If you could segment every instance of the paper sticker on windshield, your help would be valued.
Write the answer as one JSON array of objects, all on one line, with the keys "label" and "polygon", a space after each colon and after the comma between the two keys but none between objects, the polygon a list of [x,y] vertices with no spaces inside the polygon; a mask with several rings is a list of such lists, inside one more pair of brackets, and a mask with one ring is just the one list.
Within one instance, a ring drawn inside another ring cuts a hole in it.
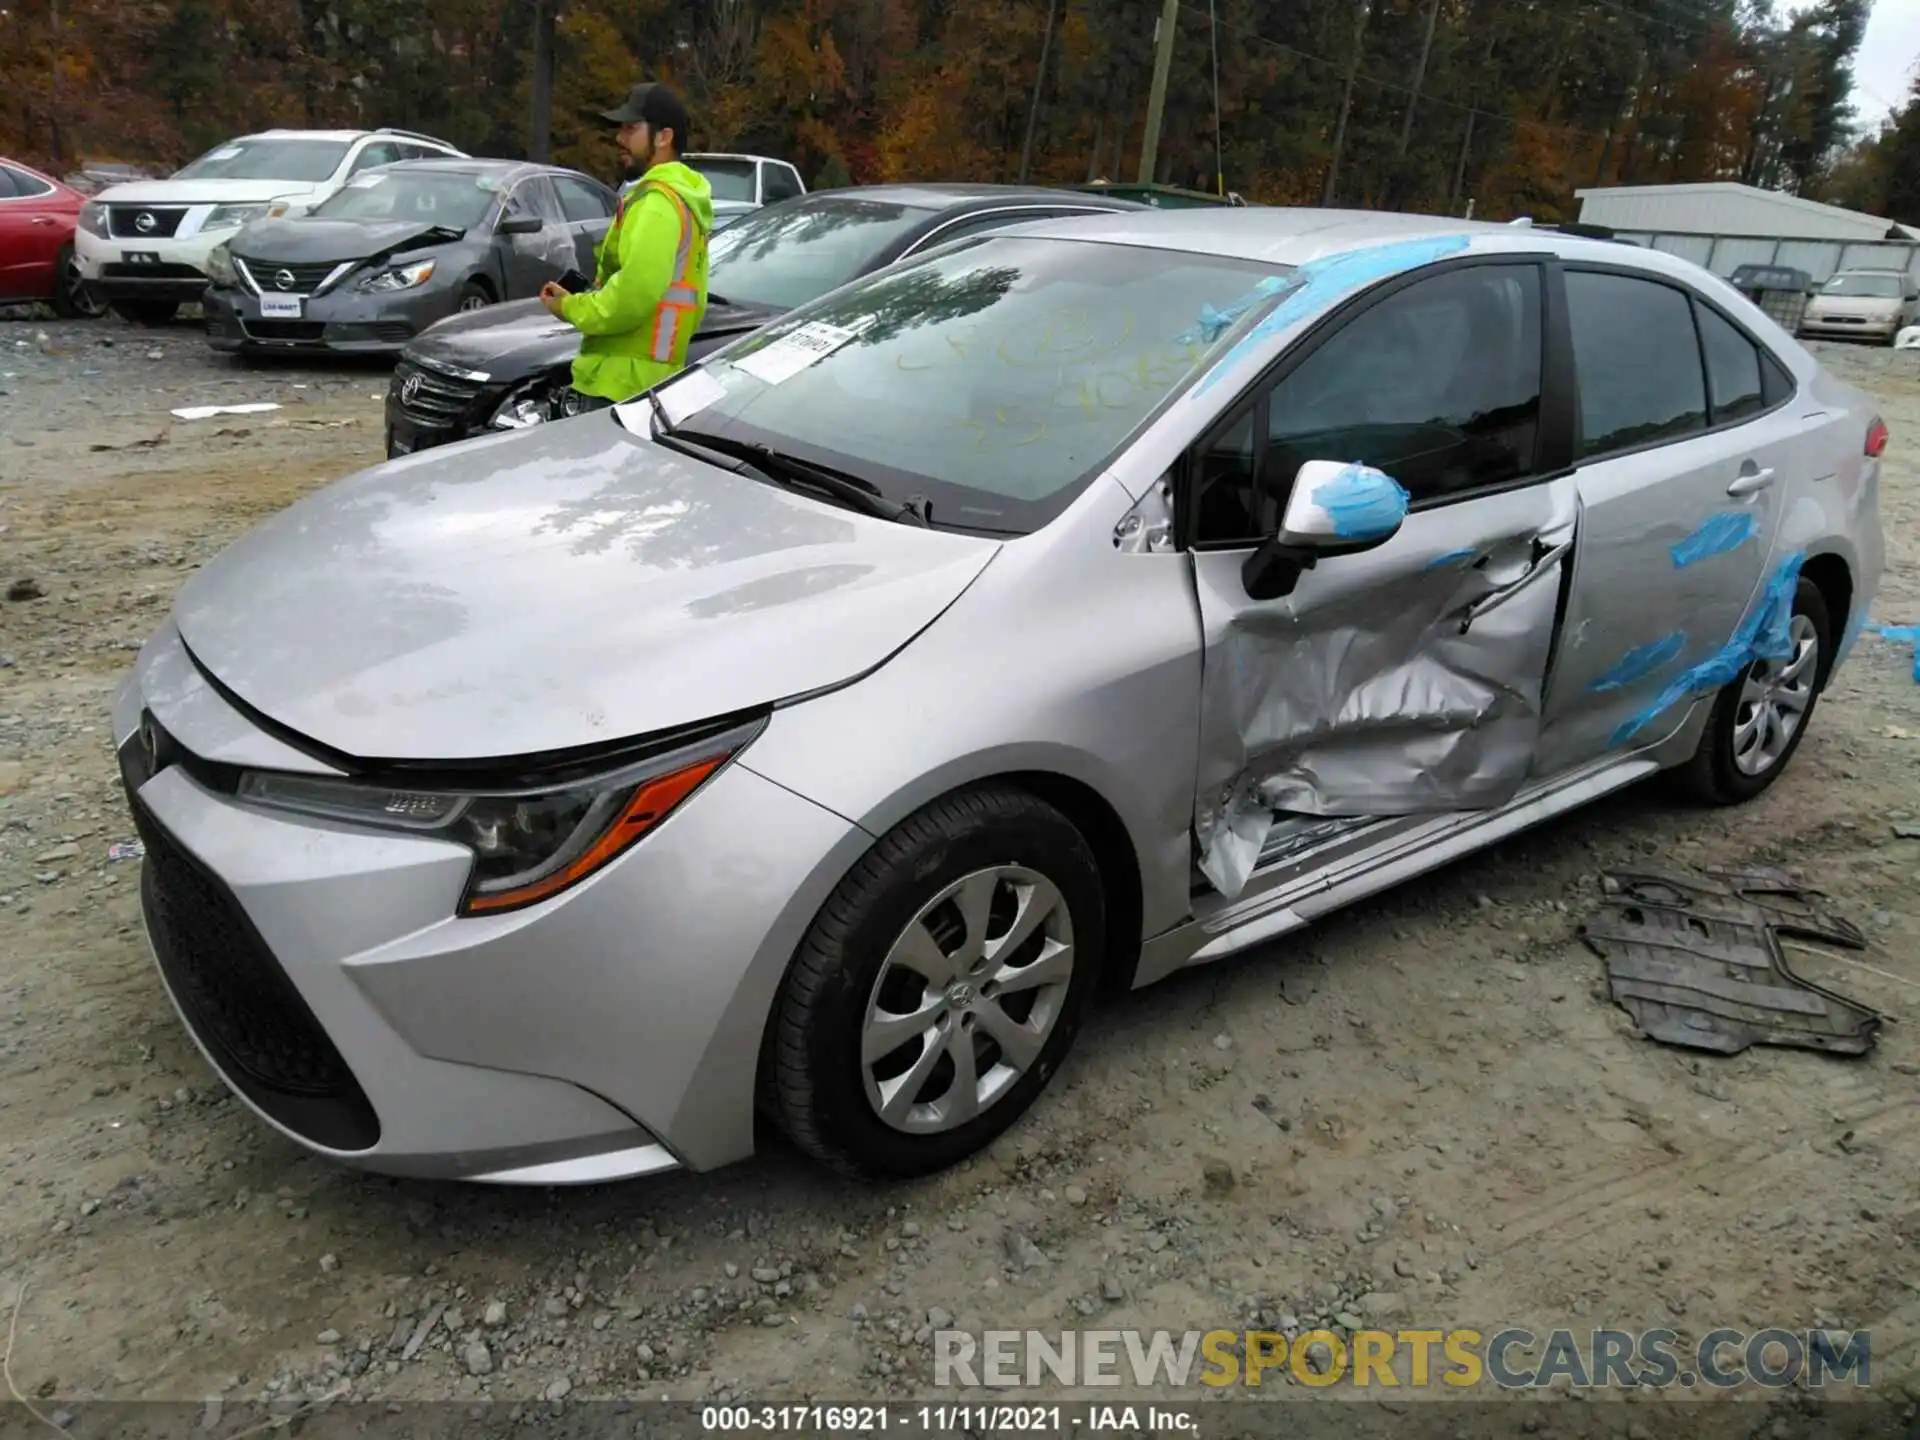
[{"label": "paper sticker on windshield", "polygon": [[656,392],[669,424],[676,427],[692,416],[726,397],[726,388],[702,365],[687,370]]},{"label": "paper sticker on windshield", "polygon": [[858,331],[819,322],[809,322],[750,354],[730,359],[730,364],[770,385],[782,383],[858,337]]},{"label": "paper sticker on windshield", "polygon": [[351,188],[369,188],[380,184],[388,177],[376,172],[366,172],[352,178],[346,184]]},{"label": "paper sticker on windshield", "polygon": [[211,161],[224,161],[238,157],[242,152],[242,147],[235,145],[228,145],[212,151],[204,158]]}]

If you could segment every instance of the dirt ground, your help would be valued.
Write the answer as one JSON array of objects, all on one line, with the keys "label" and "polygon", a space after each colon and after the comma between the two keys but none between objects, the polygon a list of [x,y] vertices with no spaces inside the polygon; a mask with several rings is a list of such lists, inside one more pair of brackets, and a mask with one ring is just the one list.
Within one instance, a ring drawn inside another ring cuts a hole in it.
[{"label": "dirt ground", "polygon": [[[1809,1327],[1870,1327],[1876,1392],[1920,1399],[1920,915],[1920,700],[1911,645],[1863,638],[1784,781],[1748,808],[1703,813],[1645,787],[1361,906],[1289,942],[1107,1006],[1033,1115],[973,1164],[920,1184],[861,1189],[825,1176],[778,1147],[733,1171],[584,1190],[509,1191],[373,1179],[309,1158],[249,1115],[204,1066],[166,1001],[137,928],[136,864],[108,858],[131,833],[108,745],[111,690],[185,574],[277,506],[379,457],[379,371],[239,366],[210,357],[190,326],[158,331],[0,319],[0,583],[32,579],[42,596],[0,604],[0,1303],[15,1305],[11,1374],[27,1395],[74,1398],[455,1397],[711,1396],[852,1399],[931,1393],[930,1327],[1295,1327],[1365,1318],[1402,1326]],[[1574,937],[1606,865],[1762,861],[1793,865],[1872,936],[1865,956],[1796,955],[1802,970],[1893,1017],[1873,1055],[1855,1061],[1776,1049],[1708,1059],[1641,1041],[1599,991],[1600,964]],[[1894,436],[1882,498],[1891,562],[1872,618],[1888,625],[1920,620],[1920,354],[1827,349],[1830,364],[1880,395]],[[170,405],[278,401],[270,414],[168,422]]]}]

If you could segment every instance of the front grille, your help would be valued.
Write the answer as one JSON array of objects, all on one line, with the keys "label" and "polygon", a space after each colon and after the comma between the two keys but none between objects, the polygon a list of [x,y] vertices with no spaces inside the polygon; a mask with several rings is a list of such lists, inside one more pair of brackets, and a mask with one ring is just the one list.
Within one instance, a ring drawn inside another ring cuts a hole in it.
[{"label": "front grille", "polygon": [[[185,206],[146,206],[121,204],[107,206],[109,235],[114,238],[133,240],[166,238],[175,235],[186,213]],[[141,221],[142,216],[150,217],[149,223],[143,228]]]},{"label": "front grille", "polygon": [[244,266],[262,293],[310,294],[337,268],[338,262],[286,263],[236,255],[234,259]]},{"label": "front grille", "polygon": [[481,392],[483,382],[462,379],[411,361],[402,361],[395,369],[391,385],[402,412],[415,423],[431,428],[445,427],[457,422]]},{"label": "front grille", "polygon": [[206,276],[192,265],[176,262],[140,263],[109,262],[102,265],[101,271],[103,279],[205,281]]},{"label": "front grille", "polygon": [[295,342],[313,342],[321,339],[326,329],[325,323],[317,321],[298,321],[246,318],[241,321],[243,330],[250,338],[266,341]]},{"label": "front grille", "polygon": [[132,791],[145,767],[135,759],[122,762],[134,821],[146,850],[141,879],[143,910],[157,960],[189,1026],[235,1088],[276,1121],[320,1145],[339,1150],[364,1150],[377,1142],[381,1128],[362,1088],[227,886],[182,848]]}]

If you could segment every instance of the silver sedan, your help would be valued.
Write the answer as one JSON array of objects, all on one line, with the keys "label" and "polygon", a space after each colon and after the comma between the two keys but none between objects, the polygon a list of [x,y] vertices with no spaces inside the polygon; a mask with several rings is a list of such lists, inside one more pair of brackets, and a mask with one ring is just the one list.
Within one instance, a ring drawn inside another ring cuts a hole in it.
[{"label": "silver sedan", "polygon": [[391,1173],[550,1185],[724,1165],[754,1151],[756,1113],[829,1166],[876,1178],[929,1173],[980,1149],[1031,1106],[1061,1065],[1094,996],[1259,945],[1362,897],[1663,770],[1710,803],[1747,801],[1780,776],[1862,625],[1883,566],[1876,495],[1886,426],[1737,291],[1672,256],[1522,228],[1292,209],[1122,214],[973,238],[842,287],[616,410],[386,463],[315,493],[247,536],[188,582],[119,694],[113,728],[141,835],[146,923],[168,992],[209,1061],[270,1125],[325,1156]]}]

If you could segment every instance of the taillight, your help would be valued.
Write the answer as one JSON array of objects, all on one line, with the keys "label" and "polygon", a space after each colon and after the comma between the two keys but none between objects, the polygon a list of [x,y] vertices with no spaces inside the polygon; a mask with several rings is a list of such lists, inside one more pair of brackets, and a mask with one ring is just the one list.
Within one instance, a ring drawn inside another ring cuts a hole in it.
[{"label": "taillight", "polygon": [[1865,455],[1871,458],[1878,458],[1883,455],[1890,441],[1890,432],[1886,424],[1880,417],[1876,416],[1871,422],[1866,436]]}]

